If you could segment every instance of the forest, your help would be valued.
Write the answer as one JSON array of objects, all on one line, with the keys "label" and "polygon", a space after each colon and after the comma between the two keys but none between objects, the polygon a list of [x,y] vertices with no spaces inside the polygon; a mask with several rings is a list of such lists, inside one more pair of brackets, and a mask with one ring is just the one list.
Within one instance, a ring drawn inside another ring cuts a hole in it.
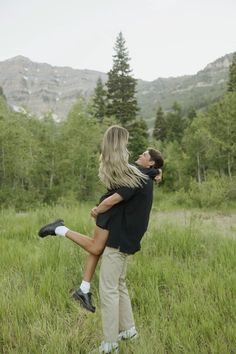
[{"label": "forest", "polygon": [[188,113],[183,114],[180,104],[173,101],[172,110],[166,111],[157,106],[155,124],[152,130],[148,130],[145,120],[139,114],[139,109],[136,98],[136,80],[131,76],[130,60],[123,35],[119,33],[116,42],[112,68],[108,74],[108,81],[104,84],[99,77],[92,99],[88,100],[80,98],[63,120],[57,123],[53,118],[53,112],[49,112],[40,118],[29,112],[14,112],[9,106],[2,89],[0,93],[0,200],[2,207],[14,207],[18,210],[23,210],[44,204],[58,203],[62,200],[96,200],[103,188],[98,179],[99,158],[102,135],[110,124],[119,124],[127,128],[130,134],[130,162],[134,162],[138,155],[148,147],[158,148],[163,154],[165,161],[163,172],[163,180],[160,187],[165,198],[172,194],[176,203],[199,207],[218,207],[222,205],[233,205],[236,199],[235,160],[236,156],[236,53],[229,71],[228,89],[220,99],[203,110],[198,110],[190,106]]}]

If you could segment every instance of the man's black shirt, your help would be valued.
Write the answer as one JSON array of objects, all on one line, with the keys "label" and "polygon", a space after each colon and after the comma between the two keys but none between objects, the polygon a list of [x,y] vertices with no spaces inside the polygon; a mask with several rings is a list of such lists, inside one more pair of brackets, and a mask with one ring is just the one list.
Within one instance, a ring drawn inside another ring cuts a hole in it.
[{"label": "man's black shirt", "polygon": [[[138,188],[122,187],[112,191],[120,194],[123,199],[122,202],[114,206],[107,212],[99,215],[97,219],[97,225],[110,231],[106,245],[113,248],[117,248],[122,252],[129,254],[132,254],[140,250],[140,242],[147,229],[153,198],[153,180],[149,178],[144,182],[143,182],[141,187]],[[142,173],[146,173],[146,170],[141,169]],[[108,196],[109,191],[103,198]]]}]

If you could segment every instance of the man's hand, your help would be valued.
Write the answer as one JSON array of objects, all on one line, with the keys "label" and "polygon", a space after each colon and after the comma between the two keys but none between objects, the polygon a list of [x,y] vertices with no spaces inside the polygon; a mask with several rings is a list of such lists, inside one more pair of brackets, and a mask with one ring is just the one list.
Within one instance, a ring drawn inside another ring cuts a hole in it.
[{"label": "man's hand", "polygon": [[95,207],[91,209],[90,214],[92,217],[96,219],[96,218],[98,214],[97,209],[99,207]]}]

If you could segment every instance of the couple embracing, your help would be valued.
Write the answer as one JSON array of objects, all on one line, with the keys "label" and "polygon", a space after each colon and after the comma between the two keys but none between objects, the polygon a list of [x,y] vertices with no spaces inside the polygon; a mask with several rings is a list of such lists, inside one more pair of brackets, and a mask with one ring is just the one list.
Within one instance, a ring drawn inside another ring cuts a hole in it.
[{"label": "couple embracing", "polygon": [[103,333],[103,340],[99,348],[100,353],[106,353],[118,352],[120,339],[134,339],[138,335],[135,326],[131,303],[125,280],[128,256],[133,254],[140,250],[140,242],[148,226],[153,196],[153,181],[159,182],[161,178],[161,169],[164,163],[160,151],[150,148],[141,154],[136,162],[137,167],[128,163],[129,153],[127,149],[129,134],[125,128],[115,125],[107,129],[104,135],[101,147],[99,174],[100,179],[107,189],[106,193],[101,197],[98,205],[91,210],[91,216],[95,218],[96,223],[93,238],[74,231],[66,227],[63,220],[59,219],[52,223],[44,226],[39,230],[39,237],[52,236],[64,236],[83,248],[89,253],[86,262],[83,279],[80,286],[73,294],[74,299],[78,300],[88,311],[95,312],[95,308],[92,303],[90,288],[90,283],[100,257],[101,261],[99,284]]}]

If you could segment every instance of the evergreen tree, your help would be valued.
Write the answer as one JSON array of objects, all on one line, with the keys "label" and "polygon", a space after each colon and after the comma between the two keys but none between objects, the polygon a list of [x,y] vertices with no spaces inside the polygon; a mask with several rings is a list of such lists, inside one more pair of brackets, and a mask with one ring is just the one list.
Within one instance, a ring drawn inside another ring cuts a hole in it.
[{"label": "evergreen tree", "polygon": [[4,96],[4,94],[1,95],[0,93],[0,120],[5,117],[10,113],[8,107],[7,102]]},{"label": "evergreen tree", "polygon": [[178,102],[174,102],[172,106],[172,110],[168,113],[166,117],[167,123],[167,139],[170,141],[177,140],[175,141],[180,142],[183,136],[184,130],[186,126],[182,113],[181,107]]},{"label": "evergreen tree", "polygon": [[6,95],[5,97],[3,89],[0,85],[0,97],[4,97],[3,98],[6,102]]},{"label": "evergreen tree", "polygon": [[191,107],[188,112],[187,117],[188,119],[188,123],[191,123],[192,122],[195,117],[196,119],[197,114],[195,108],[193,107]]},{"label": "evergreen tree", "polygon": [[232,63],[229,68],[229,73],[228,90],[230,92],[235,92],[236,90],[236,51],[233,55],[233,58]]},{"label": "evergreen tree", "polygon": [[133,122],[131,126],[129,128],[131,133],[130,134],[129,144],[130,158],[130,162],[134,162],[142,152],[146,150],[148,143],[148,130],[146,122],[142,119]]},{"label": "evergreen tree", "polygon": [[159,140],[164,141],[166,138],[167,129],[165,116],[161,106],[159,108],[157,111],[156,116],[153,133],[153,138]]},{"label": "evergreen tree", "polygon": [[94,94],[92,105],[94,110],[94,114],[96,118],[98,118],[99,121],[102,121],[104,118],[106,114],[106,91],[104,87],[103,83],[100,77],[99,77],[97,81],[97,84],[95,89]]},{"label": "evergreen tree", "polygon": [[107,107],[107,116],[115,116],[119,123],[127,127],[135,118],[138,110],[137,101],[135,96],[136,90],[136,81],[131,75],[131,69],[130,69],[128,52],[125,46],[125,40],[121,32],[120,32],[116,40],[115,47],[115,53],[113,56],[113,65],[112,69],[108,72],[107,91],[108,104]]}]

